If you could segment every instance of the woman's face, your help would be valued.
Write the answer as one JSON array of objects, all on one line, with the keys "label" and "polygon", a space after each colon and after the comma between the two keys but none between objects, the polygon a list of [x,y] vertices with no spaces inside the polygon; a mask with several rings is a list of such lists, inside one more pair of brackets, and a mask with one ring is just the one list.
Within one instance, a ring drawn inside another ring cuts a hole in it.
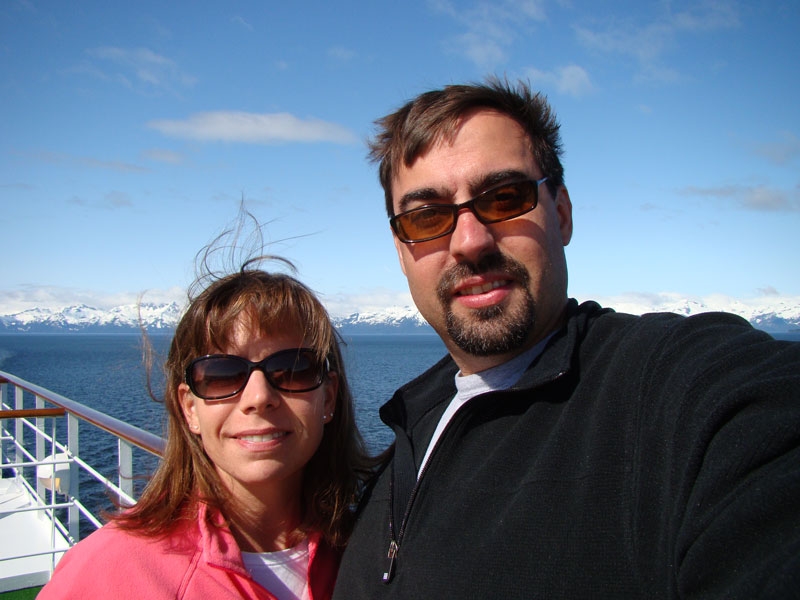
[{"label": "woman's face", "polygon": [[[246,489],[250,493],[272,493],[282,489],[299,495],[304,467],[319,447],[325,425],[334,411],[338,382],[336,373],[327,373],[321,386],[309,392],[285,392],[272,387],[261,370],[253,370],[244,389],[235,396],[221,400],[204,400],[195,396],[185,382],[180,385],[178,394],[186,420],[192,432],[199,436],[206,453],[215,466],[223,483],[234,495]],[[238,321],[228,347],[210,349],[210,353],[232,354],[256,362],[279,351],[303,347],[303,335],[287,333],[256,334],[248,319]]]}]

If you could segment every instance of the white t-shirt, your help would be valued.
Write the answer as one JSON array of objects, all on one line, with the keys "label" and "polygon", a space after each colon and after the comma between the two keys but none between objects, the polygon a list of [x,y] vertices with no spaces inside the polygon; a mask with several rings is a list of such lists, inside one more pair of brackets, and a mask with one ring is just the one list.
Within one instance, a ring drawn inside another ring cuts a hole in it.
[{"label": "white t-shirt", "polygon": [[527,351],[512,359],[500,365],[472,375],[462,376],[460,370],[455,376],[456,394],[442,415],[429,444],[419,470],[418,475],[422,472],[440,436],[458,409],[474,397],[486,392],[507,389],[516,384],[529,365],[542,351],[551,336],[547,336],[546,338]]},{"label": "white t-shirt", "polygon": [[242,552],[243,561],[245,566],[255,581],[271,592],[279,600],[310,600],[308,585],[309,546],[307,539],[300,544],[294,547],[279,551],[258,553]]}]

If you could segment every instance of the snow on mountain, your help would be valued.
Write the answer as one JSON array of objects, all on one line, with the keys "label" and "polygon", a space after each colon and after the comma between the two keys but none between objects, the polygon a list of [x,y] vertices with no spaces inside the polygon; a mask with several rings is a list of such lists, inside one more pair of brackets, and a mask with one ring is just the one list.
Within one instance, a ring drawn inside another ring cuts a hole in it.
[{"label": "snow on mountain", "polygon": [[106,310],[84,305],[74,305],[55,310],[51,309],[33,308],[14,314],[0,315],[0,331],[13,332],[113,332],[139,331],[141,314],[141,322],[149,331],[162,330],[171,330],[176,324],[182,313],[182,308],[176,303],[158,305],[152,304],[135,304],[119,306]]},{"label": "snow on mountain", "polygon": [[717,311],[733,313],[743,317],[756,327],[772,333],[781,333],[800,330],[800,297],[766,296],[755,299],[743,300],[720,295],[715,295],[702,298],[690,298],[676,294],[661,293],[663,294],[630,294],[600,299],[602,305],[612,307],[619,312],[642,314],[650,312],[671,312],[688,316],[701,313]]},{"label": "snow on mountain", "polygon": [[[12,314],[0,315],[0,332],[138,332],[140,322],[149,332],[170,331],[175,327],[184,308],[173,302],[169,304],[155,304],[149,303],[124,305],[105,310],[81,304],[57,309],[35,308]],[[760,329],[774,333],[800,331],[800,298],[766,297],[751,301],[743,301],[721,296],[702,298],[689,298],[671,294],[638,294],[599,299],[602,305],[615,308],[619,312],[639,314],[664,311],[687,315],[713,311],[723,311],[738,314]],[[344,334],[375,333],[434,333],[414,306],[388,308],[377,311],[356,312],[346,316],[333,316],[334,325]]]},{"label": "snow on mountain", "polygon": [[352,334],[359,333],[434,333],[415,307],[405,306],[407,307],[390,307],[381,311],[372,311],[360,313],[354,313],[346,317],[332,317],[334,324],[340,331]]}]

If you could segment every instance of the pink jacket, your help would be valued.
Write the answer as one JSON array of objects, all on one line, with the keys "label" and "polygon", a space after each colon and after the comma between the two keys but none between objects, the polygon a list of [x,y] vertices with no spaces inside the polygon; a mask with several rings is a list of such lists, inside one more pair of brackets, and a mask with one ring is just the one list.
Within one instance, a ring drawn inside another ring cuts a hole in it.
[{"label": "pink jacket", "polygon": [[[216,600],[232,599],[276,600],[272,594],[253,580],[244,566],[240,550],[220,513],[210,513],[206,505],[201,504],[197,523],[176,530],[165,538],[149,538],[123,531],[111,523],[96,531],[67,552],[58,564],[50,581],[37,596],[37,600],[99,598],[142,600],[159,598]],[[334,586],[340,555],[315,536],[310,539],[309,581],[312,600],[329,600]]]}]

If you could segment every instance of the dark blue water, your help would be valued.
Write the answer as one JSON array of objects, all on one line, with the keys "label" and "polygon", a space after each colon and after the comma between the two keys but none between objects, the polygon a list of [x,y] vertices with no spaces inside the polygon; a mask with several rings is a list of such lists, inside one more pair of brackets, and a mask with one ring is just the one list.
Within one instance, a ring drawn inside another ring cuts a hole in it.
[{"label": "dark blue water", "polygon": [[[133,334],[0,334],[0,369],[143,429],[161,435],[165,434],[164,405],[152,400],[147,394],[145,370],[142,361],[142,346],[140,336]],[[445,349],[438,337],[425,335],[359,335],[346,337],[343,349],[348,376],[355,399],[359,425],[370,448],[375,451],[384,449],[391,441],[391,434],[380,422],[377,415],[379,406],[388,399],[396,388],[420,373],[444,355]],[[163,358],[168,348],[170,336],[151,336],[155,349]],[[161,390],[161,380],[156,380],[156,389]]]},{"label": "dark blue water", "polygon": [[[141,338],[135,334],[0,334],[0,369],[42,387],[158,435],[166,435],[164,404],[152,400],[147,393]],[[356,404],[357,422],[371,451],[376,453],[391,444],[392,434],[378,419],[378,409],[399,386],[419,374],[444,355],[446,349],[438,337],[425,335],[359,335],[346,337],[343,349],[348,376]],[[116,480],[117,441],[114,437],[84,423],[80,430],[80,455],[109,479]],[[156,467],[156,459],[146,452],[134,449],[134,474],[147,475]],[[91,485],[87,476],[81,476],[81,496],[91,506],[110,507],[104,491],[88,491],[83,484]],[[157,335],[150,337],[154,347],[164,360],[171,336]],[[33,407],[33,397],[26,394],[26,407]],[[164,387],[159,378],[155,385],[157,392]],[[65,440],[65,434],[61,428],[58,439]],[[143,482],[138,482],[134,489],[141,490]],[[160,377],[160,368],[153,373]]]},{"label": "dark blue water", "polygon": [[[165,435],[164,406],[147,395],[145,373],[142,362],[140,336],[133,334],[0,334],[0,369],[112,416],[159,435]],[[358,424],[370,449],[376,453],[391,444],[392,434],[378,419],[378,409],[398,387],[422,372],[444,355],[446,349],[438,337],[421,335],[359,335],[347,337],[344,352],[347,371],[355,399]],[[107,477],[116,481],[116,439],[84,423],[80,437],[80,455]],[[134,450],[134,473],[144,476],[155,468],[156,460],[145,452]],[[92,510],[111,507],[103,491],[85,493],[82,479],[82,495]],[[153,336],[152,341],[157,351],[165,354],[170,340],[169,336]],[[800,332],[775,336],[800,342]],[[32,407],[33,398],[26,398],[27,406]]]}]

